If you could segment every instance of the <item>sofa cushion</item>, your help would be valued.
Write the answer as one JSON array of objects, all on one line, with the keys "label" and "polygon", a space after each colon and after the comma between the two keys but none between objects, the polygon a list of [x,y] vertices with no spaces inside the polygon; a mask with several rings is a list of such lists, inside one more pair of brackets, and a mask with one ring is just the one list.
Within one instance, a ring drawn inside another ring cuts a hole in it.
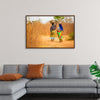
[{"label": "sofa cushion", "polygon": [[100,88],[98,88],[98,94],[100,94]]},{"label": "sofa cushion", "polygon": [[48,65],[48,71],[46,75],[45,74],[44,78],[53,78],[51,79],[55,78],[54,79],[58,78],[62,78],[62,65]]},{"label": "sofa cushion", "polygon": [[21,78],[21,79],[14,81],[0,81],[0,94],[13,94],[23,88],[25,88],[25,84],[29,81],[29,79]]},{"label": "sofa cushion", "polygon": [[22,74],[25,79],[28,71],[28,65],[20,64],[18,66],[18,72],[19,74],[20,72],[21,76]]},{"label": "sofa cushion", "polygon": [[52,87],[57,88],[95,88],[96,87],[96,83],[91,79],[33,79],[35,80],[30,80],[32,81],[28,82],[26,86],[28,87],[26,88],[54,88]]},{"label": "sofa cushion", "polygon": [[90,68],[89,70],[90,65],[79,65],[79,76],[77,77],[82,78],[91,78],[92,80],[92,75],[90,73]]},{"label": "sofa cushion", "polygon": [[3,69],[3,73],[18,73],[18,65],[17,64],[13,65],[8,64],[3,66],[4,68]]},{"label": "sofa cushion", "polygon": [[[86,93],[84,94],[89,93],[95,93],[96,94],[97,93],[97,89],[95,88],[27,88],[27,92],[28,94],[33,93]],[[100,92],[99,91],[99,93],[100,93]],[[59,100],[59,99],[58,98],[58,100]],[[67,99],[66,98],[66,100],[67,100]],[[72,98],[72,100],[73,100],[73,99]],[[76,99],[75,98],[75,100],[76,100]]]},{"label": "sofa cushion", "polygon": [[66,78],[64,79],[69,78],[77,78],[78,76],[77,69],[77,65],[64,65],[63,68],[63,78]]},{"label": "sofa cushion", "polygon": [[18,91],[12,95],[4,94],[6,95],[0,95],[0,100],[19,100],[19,98],[20,98],[24,95],[26,94],[26,89],[24,88]]},{"label": "sofa cushion", "polygon": [[44,65],[43,72],[43,78],[46,78],[48,74],[48,68],[49,66],[48,65]]},{"label": "sofa cushion", "polygon": [[[92,78],[92,75],[90,74],[90,70],[89,70],[90,65],[78,65],[78,67],[77,67],[77,65],[65,65],[63,66],[63,78],[67,79],[66,78],[81,78],[82,79],[83,78],[83,79],[85,78],[85,79]],[[77,68],[78,68],[79,71],[77,71]],[[79,67],[79,68],[78,67]]]}]

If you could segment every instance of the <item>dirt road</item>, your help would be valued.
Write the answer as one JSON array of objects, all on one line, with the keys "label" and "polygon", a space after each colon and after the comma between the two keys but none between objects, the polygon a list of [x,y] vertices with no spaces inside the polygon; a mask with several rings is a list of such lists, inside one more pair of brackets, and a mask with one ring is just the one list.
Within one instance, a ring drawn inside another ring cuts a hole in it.
[{"label": "dirt road", "polygon": [[59,40],[57,36],[54,41],[52,41],[50,40],[50,36],[42,36],[42,40],[43,46],[41,47],[47,47],[58,48],[62,48],[60,47],[65,48],[70,48],[74,47],[74,40],[72,40],[66,41],[64,37],[63,40],[63,42],[59,42]]}]

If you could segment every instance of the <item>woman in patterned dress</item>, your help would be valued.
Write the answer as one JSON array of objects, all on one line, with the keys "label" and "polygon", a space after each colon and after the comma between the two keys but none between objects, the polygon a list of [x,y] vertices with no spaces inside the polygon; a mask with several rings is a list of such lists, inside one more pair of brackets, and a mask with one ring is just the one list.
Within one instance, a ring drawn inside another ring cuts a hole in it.
[{"label": "woman in patterned dress", "polygon": [[59,40],[61,43],[63,40],[63,28],[62,24],[59,24],[59,27],[57,28],[57,32]]},{"label": "woman in patterned dress", "polygon": [[51,21],[52,27],[51,25],[50,30],[51,34],[50,35],[51,41],[54,41],[56,32],[55,33],[56,27],[56,26],[54,22],[55,21]]}]

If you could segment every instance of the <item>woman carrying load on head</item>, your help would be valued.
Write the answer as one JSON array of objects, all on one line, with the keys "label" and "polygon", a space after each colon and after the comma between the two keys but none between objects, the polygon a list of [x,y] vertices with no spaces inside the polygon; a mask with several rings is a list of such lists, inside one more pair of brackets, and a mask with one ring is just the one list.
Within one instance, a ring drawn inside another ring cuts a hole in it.
[{"label": "woman carrying load on head", "polygon": [[57,32],[59,40],[61,43],[63,40],[63,27],[61,23],[59,23],[59,27],[57,28]]},{"label": "woman carrying load on head", "polygon": [[50,33],[50,35],[51,41],[54,41],[56,32],[55,33],[56,28],[55,21],[53,20],[49,22],[52,24],[50,28],[51,35]]}]

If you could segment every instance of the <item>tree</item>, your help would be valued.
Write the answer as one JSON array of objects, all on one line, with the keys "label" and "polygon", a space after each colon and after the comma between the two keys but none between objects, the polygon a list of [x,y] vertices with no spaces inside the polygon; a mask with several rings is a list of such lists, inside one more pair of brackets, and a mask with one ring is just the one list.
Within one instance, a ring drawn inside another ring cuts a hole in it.
[{"label": "tree", "polygon": [[72,18],[70,17],[65,17],[64,20],[66,23],[72,23]]},{"label": "tree", "polygon": [[64,18],[64,16],[54,16],[54,18],[58,23],[59,21],[62,22]]},{"label": "tree", "polygon": [[54,19],[59,20],[63,20],[64,18],[64,16],[54,16]]}]

